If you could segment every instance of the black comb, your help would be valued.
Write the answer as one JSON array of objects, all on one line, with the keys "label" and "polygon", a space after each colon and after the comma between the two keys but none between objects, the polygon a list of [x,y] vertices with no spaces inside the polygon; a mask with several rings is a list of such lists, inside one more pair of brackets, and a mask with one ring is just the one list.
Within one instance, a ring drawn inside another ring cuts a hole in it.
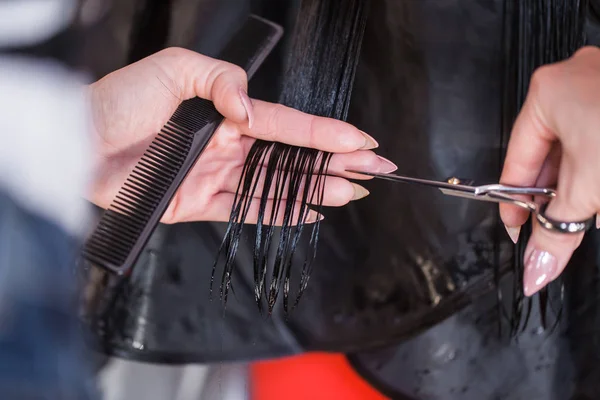
[{"label": "black comb", "polygon": [[[183,102],[160,131],[129,176],[110,206],[104,213],[94,231],[84,246],[83,257],[91,263],[118,274],[123,274],[129,271],[136,261],[179,187],[198,159],[224,118],[215,108],[212,102],[198,97]],[[281,38],[283,31],[280,26],[256,16],[251,15],[242,27],[237,31],[217,58],[238,65],[244,69],[250,79]]]}]

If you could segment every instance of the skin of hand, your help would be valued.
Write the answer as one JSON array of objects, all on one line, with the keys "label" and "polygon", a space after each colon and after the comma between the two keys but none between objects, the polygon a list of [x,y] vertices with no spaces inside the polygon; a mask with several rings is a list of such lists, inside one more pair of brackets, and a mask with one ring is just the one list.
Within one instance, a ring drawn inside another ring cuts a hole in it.
[{"label": "skin of hand", "polygon": [[[578,221],[588,219],[600,211],[600,136],[600,49],[593,47],[584,47],[567,60],[542,67],[534,73],[525,103],[514,125],[500,182],[520,186],[556,187],[557,196],[549,204],[545,214],[552,218],[565,221]],[[574,251],[581,243],[584,234],[558,234],[545,229],[535,221],[531,237],[525,250],[524,294],[531,296],[559,276],[566,266]],[[500,208],[501,217],[512,239],[516,242],[520,227],[528,220],[528,212],[512,205],[502,204]]]},{"label": "skin of hand", "polygon": [[[370,179],[361,175],[346,173],[345,168],[375,172],[392,172],[397,168],[393,163],[375,154],[372,150],[378,146],[373,138],[349,124],[333,119],[312,116],[281,105],[250,99],[247,95],[247,75],[240,67],[181,48],[169,48],[116,71],[89,86],[94,131],[93,136],[95,148],[94,177],[89,200],[103,208],[107,208],[151,141],[169,119],[182,101],[196,96],[211,100],[225,119],[195,166],[179,189],[161,221],[165,223],[206,220],[215,221],[227,221],[246,156],[254,140],[259,139],[318,149],[334,153],[330,165],[329,173],[333,175],[326,178],[324,206],[341,206],[370,194],[366,189],[345,179]],[[247,222],[252,223],[257,219],[259,201],[253,201]],[[308,218],[311,223],[323,217],[314,212]],[[259,185],[257,197],[262,190]]]}]

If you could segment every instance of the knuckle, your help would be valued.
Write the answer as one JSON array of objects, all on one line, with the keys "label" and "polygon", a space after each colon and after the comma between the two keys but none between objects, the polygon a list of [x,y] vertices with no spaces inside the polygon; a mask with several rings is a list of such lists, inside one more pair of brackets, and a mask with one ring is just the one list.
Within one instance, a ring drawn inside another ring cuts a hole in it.
[{"label": "knuckle", "polygon": [[167,54],[181,54],[186,52],[189,51],[185,49],[180,47],[175,46],[169,47],[163,50],[161,50]]},{"label": "knuckle", "polygon": [[374,170],[379,170],[381,166],[381,162],[379,158],[373,151],[367,150],[363,150],[358,153],[360,156],[360,160],[361,164],[365,166]]},{"label": "knuckle", "polygon": [[316,148],[318,145],[318,131],[317,133],[318,127],[318,118],[315,116],[310,115],[308,120],[307,127],[308,130],[307,147],[312,148]]},{"label": "knuckle", "polygon": [[219,97],[224,95],[222,88],[223,87],[224,79],[226,78],[225,73],[225,69],[220,64],[216,64],[210,72],[207,79],[210,85],[210,98],[215,102],[220,102],[221,98]]},{"label": "knuckle", "polygon": [[547,85],[552,84],[555,80],[554,78],[556,74],[557,69],[560,68],[558,65],[544,65],[536,69],[532,75],[530,83],[530,91],[534,91],[537,92],[541,88],[547,87]]},{"label": "knuckle", "polygon": [[207,79],[209,83],[212,82],[212,94],[216,94],[234,82],[238,85],[245,85],[247,81],[247,74],[241,67],[221,60],[215,60],[215,61],[208,75]]},{"label": "knuckle", "polygon": [[352,165],[352,169],[362,169],[373,172],[384,172],[382,169],[382,162],[377,154],[370,150],[359,150],[349,153],[334,153],[331,161],[335,160],[335,165],[342,169]]},{"label": "knuckle", "polygon": [[273,140],[277,137],[277,133],[279,128],[280,113],[281,114],[283,105],[278,104],[274,104],[271,108],[266,119],[266,129],[262,132],[261,137],[267,140]]},{"label": "knuckle", "polygon": [[190,53],[190,50],[185,49],[180,47],[169,47],[159,51],[156,55],[163,56],[170,58],[177,58],[182,57]]},{"label": "knuckle", "polygon": [[231,76],[240,81],[247,82],[248,78],[247,73],[244,69],[239,66],[234,64],[226,63],[227,64],[227,68]]},{"label": "knuckle", "polygon": [[570,92],[565,92],[565,85],[569,84],[565,82],[564,65],[554,64],[552,65],[545,65],[538,68],[533,73],[531,78],[527,96],[529,101],[531,101],[533,105],[532,109],[536,115],[537,119],[545,126],[548,118],[552,119],[556,118],[550,110],[556,109],[557,104],[554,99],[559,98]]},{"label": "knuckle", "polygon": [[573,54],[573,58],[577,58],[591,56],[596,56],[600,53],[600,49],[595,46],[587,45],[580,48]]},{"label": "knuckle", "polygon": [[227,83],[233,81],[238,81],[238,83],[245,83],[247,80],[247,75],[245,71],[240,67],[236,65],[220,60],[216,60],[212,72],[213,78],[213,82],[217,83]]}]

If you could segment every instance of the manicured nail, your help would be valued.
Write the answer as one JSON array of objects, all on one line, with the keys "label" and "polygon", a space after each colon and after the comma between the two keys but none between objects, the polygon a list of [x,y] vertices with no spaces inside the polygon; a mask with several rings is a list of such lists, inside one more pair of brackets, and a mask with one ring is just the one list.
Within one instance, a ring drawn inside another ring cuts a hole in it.
[{"label": "manicured nail", "polygon": [[354,188],[354,195],[352,199],[352,201],[358,200],[364,198],[370,194],[370,192],[365,188],[355,183],[352,183],[352,184]]},{"label": "manicured nail", "polygon": [[313,210],[310,211],[309,212],[306,221],[308,224],[323,220],[325,216]]},{"label": "manicured nail", "polygon": [[553,255],[545,251],[534,249],[528,259],[525,266],[523,282],[524,284],[524,294],[527,296],[531,296],[541,289],[554,279],[558,269],[557,260]]},{"label": "manicured nail", "polygon": [[378,172],[385,173],[390,173],[397,170],[398,168],[396,164],[385,158],[380,156],[377,156],[380,161],[380,167]]},{"label": "manicured nail", "polygon": [[518,227],[509,227],[505,225],[505,228],[509,236],[514,244],[516,244],[518,240],[521,228],[520,226]]},{"label": "manicured nail", "polygon": [[365,139],[365,143],[361,149],[366,150],[374,149],[378,147],[379,145],[377,141],[374,138],[363,131],[360,131],[364,137]]},{"label": "manicured nail", "polygon": [[239,94],[242,104],[246,111],[248,120],[248,125],[249,129],[251,129],[253,124],[254,119],[253,108],[252,102],[245,90],[242,88],[239,89]]},{"label": "manicured nail", "polygon": [[599,229],[600,229],[600,214],[596,214],[596,228]]}]

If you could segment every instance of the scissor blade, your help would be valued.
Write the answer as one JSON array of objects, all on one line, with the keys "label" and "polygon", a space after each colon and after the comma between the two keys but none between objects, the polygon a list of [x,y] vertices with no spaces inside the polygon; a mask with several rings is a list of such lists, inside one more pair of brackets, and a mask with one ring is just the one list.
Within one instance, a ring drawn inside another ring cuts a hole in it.
[{"label": "scissor blade", "polygon": [[417,184],[436,188],[446,195],[499,203],[512,203],[531,210],[535,209],[535,204],[530,202],[513,197],[512,195],[517,194],[531,196],[539,196],[554,197],[556,194],[554,190],[549,188],[524,187],[520,187],[498,184],[494,184],[479,186],[473,186],[475,181],[455,178],[450,178],[446,181],[437,181],[414,178],[392,174],[375,173],[352,170],[345,171],[397,182]]},{"label": "scissor blade", "polygon": [[476,188],[472,188],[475,190],[472,192],[458,191],[453,189],[449,189],[441,188],[440,191],[444,194],[450,196],[461,197],[463,198],[474,199],[482,201],[497,202],[502,201],[499,199],[490,197],[488,194],[479,195],[476,191]]},{"label": "scissor blade", "polygon": [[370,176],[377,178],[398,182],[415,184],[434,187],[440,190],[445,194],[458,196],[460,192],[462,197],[467,196],[467,197],[475,195],[476,188],[472,186],[459,183],[454,183],[439,181],[421,179],[397,175],[395,174],[389,174],[365,172],[353,170],[345,170],[349,172]]}]

